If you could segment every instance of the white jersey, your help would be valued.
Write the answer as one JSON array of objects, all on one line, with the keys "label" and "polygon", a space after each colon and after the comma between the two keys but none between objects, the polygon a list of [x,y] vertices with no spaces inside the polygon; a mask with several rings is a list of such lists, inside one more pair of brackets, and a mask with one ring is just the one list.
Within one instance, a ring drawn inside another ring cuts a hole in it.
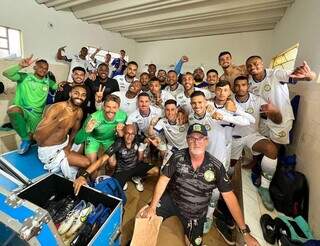
[{"label": "white jersey", "polygon": [[126,115],[131,115],[137,108],[137,96],[133,98],[127,98],[126,96],[126,92],[124,91],[116,91],[118,92],[114,92],[111,94],[118,96],[121,100],[120,105],[120,109],[126,112],[128,114]]},{"label": "white jersey", "polygon": [[211,92],[208,88],[207,86],[205,89],[204,87],[206,99],[209,100],[213,100],[215,97],[216,96],[214,92]]},{"label": "white jersey", "polygon": [[79,66],[79,67],[83,67],[87,72],[87,67],[88,69],[91,65],[90,66],[90,61],[85,59],[85,60],[82,59],[78,56],[80,55],[74,55],[70,58],[72,59],[70,63],[70,68],[68,77],[68,81],[71,82],[73,81],[72,76],[72,69]]},{"label": "white jersey", "polygon": [[[117,80],[119,86],[119,90],[121,91],[125,91],[125,93],[128,89],[131,83],[132,82],[127,82],[126,77],[125,79],[125,75],[118,75],[113,78],[113,79]],[[132,81],[136,80],[135,77]]]},{"label": "white jersey", "polygon": [[236,101],[237,108],[239,107],[243,109],[246,113],[251,114],[255,119],[255,123],[252,123],[248,126],[235,126],[234,130],[233,131],[233,135],[239,136],[243,137],[259,131],[260,115],[260,110],[261,106],[267,103],[261,96],[257,96],[251,93],[249,93],[249,97],[248,97],[247,101],[244,102]]},{"label": "white jersey", "polygon": [[[266,69],[266,77],[260,82],[255,82],[251,76],[249,77],[250,91],[254,94],[262,97],[266,101],[270,100],[274,104],[278,107],[282,115],[283,120],[281,124],[285,124],[287,121],[294,120],[294,117],[291,105],[289,96],[289,92],[287,84],[289,81],[289,76],[291,73],[291,71],[288,71],[276,69]],[[271,125],[276,125],[277,128],[280,125],[270,122]]]},{"label": "white jersey", "polygon": [[[165,91],[161,91],[161,95],[159,96],[161,96],[162,104],[162,108],[164,108],[165,102],[170,99],[176,100],[175,99],[169,92]],[[146,92],[150,95],[151,100],[151,104],[156,107],[159,107],[155,104],[155,100],[153,95],[150,91]]]},{"label": "white jersey", "polygon": [[188,127],[187,124],[182,125],[174,124],[170,124],[168,120],[165,118],[161,118],[154,127],[154,128],[159,134],[163,133],[167,141],[167,145],[170,146],[169,148],[174,147],[178,149],[187,148],[187,144],[186,140],[187,130]]},{"label": "white jersey", "polygon": [[178,86],[175,90],[171,90],[170,86],[169,85],[164,88],[165,89],[163,90],[169,92],[176,100],[176,96],[180,93],[184,92],[184,89],[183,84],[182,86],[179,82],[178,84]]},{"label": "white jersey", "polygon": [[144,134],[146,137],[148,134],[148,130],[150,123],[151,120],[155,118],[158,118],[162,116],[162,110],[153,106],[150,106],[150,110],[149,115],[145,116],[142,116],[140,113],[139,109],[137,109],[130,115],[129,116],[126,122],[126,124],[131,124],[136,123],[138,127],[139,132]]},{"label": "white jersey", "polygon": [[222,165],[226,165],[227,161],[226,141],[224,128],[220,125],[218,121],[212,118],[209,113],[207,113],[202,117],[200,118],[193,113],[189,115],[189,124],[191,125],[197,123],[199,123],[205,126],[208,134],[208,139],[209,143],[208,144],[207,151],[216,158],[224,164]]},{"label": "white jersey", "polygon": [[[187,114],[189,114],[193,112],[191,105],[191,99],[185,95],[184,91],[176,95],[177,106],[181,107]],[[209,98],[210,96],[209,91],[201,88],[196,88],[195,86],[194,90],[197,91],[202,91],[205,95],[206,98]]]}]

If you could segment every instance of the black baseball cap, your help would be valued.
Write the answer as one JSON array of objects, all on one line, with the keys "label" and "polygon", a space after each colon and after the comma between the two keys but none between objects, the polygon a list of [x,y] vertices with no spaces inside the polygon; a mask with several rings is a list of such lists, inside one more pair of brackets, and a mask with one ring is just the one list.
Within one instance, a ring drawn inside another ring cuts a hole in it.
[{"label": "black baseball cap", "polygon": [[204,125],[197,123],[194,124],[189,126],[187,133],[187,135],[189,135],[193,133],[199,133],[203,135],[203,136],[207,136],[207,131]]}]

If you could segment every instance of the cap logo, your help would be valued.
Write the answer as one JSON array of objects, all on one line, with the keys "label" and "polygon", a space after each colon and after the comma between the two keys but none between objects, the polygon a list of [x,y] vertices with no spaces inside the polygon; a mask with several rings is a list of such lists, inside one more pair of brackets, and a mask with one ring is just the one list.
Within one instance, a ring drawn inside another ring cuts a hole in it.
[{"label": "cap logo", "polygon": [[194,125],[193,127],[193,131],[197,131],[201,132],[202,130],[201,129],[201,125]]}]

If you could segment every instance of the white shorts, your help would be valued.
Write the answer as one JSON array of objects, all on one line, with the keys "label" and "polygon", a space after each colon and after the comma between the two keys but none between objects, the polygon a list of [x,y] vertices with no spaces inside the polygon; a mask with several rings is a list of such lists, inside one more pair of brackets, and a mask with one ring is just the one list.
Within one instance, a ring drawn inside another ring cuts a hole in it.
[{"label": "white shorts", "polygon": [[78,171],[78,167],[70,166],[68,162],[67,158],[63,149],[68,145],[68,137],[67,139],[64,143],[57,145],[42,147],[38,146],[38,156],[41,162],[44,163],[44,169],[49,171],[50,172],[59,172],[61,171],[65,177],[74,180]]},{"label": "white shorts", "polygon": [[292,128],[293,120],[289,120],[279,125],[273,124],[268,124],[268,121],[262,120],[260,124],[259,130],[261,134],[271,139],[273,142],[281,144],[289,144],[290,140],[289,137],[289,133]]},{"label": "white shorts", "polygon": [[259,153],[252,150],[253,145],[259,141],[263,139],[268,139],[265,137],[257,132],[258,133],[254,133],[241,138],[234,138],[232,142],[231,155],[231,159],[238,160],[242,155],[243,148],[246,146],[247,147],[250,149],[253,155],[258,155]]}]

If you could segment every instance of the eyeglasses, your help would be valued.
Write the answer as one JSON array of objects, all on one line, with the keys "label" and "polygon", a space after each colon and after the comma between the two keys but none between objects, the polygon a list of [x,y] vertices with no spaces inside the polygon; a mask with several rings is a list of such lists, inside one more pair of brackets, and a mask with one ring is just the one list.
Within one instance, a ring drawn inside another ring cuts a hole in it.
[{"label": "eyeglasses", "polygon": [[202,137],[198,138],[194,137],[187,137],[188,140],[192,143],[203,143],[206,138],[207,137]]}]

